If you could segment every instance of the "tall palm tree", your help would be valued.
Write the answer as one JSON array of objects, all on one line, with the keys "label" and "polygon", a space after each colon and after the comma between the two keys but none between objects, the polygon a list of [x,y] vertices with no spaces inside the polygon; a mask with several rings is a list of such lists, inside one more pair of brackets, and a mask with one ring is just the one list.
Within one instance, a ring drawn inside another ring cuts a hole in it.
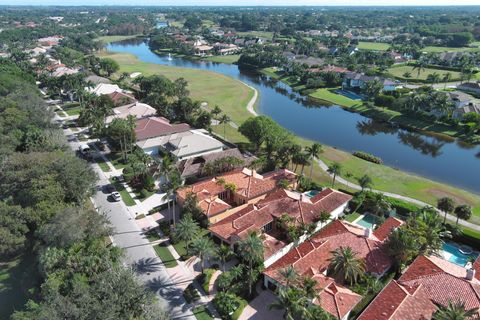
[{"label": "tall palm tree", "polygon": [[204,273],[204,269],[205,261],[212,257],[216,255],[216,252],[215,245],[212,240],[207,237],[197,237],[192,243],[192,253],[197,256],[200,260],[201,262],[201,268],[202,274]]},{"label": "tall palm tree", "polygon": [[231,120],[231,119],[228,115],[224,114],[218,119],[219,123],[219,124],[223,124],[223,129],[224,133],[223,138],[226,139],[226,126]]},{"label": "tall palm tree", "polygon": [[421,59],[419,60],[417,60],[413,65],[412,71],[418,70],[417,71],[417,79],[418,79],[421,72],[424,71],[427,65],[426,61]]},{"label": "tall palm tree", "polygon": [[172,199],[174,192],[174,190],[171,184],[169,183],[165,183],[162,189],[163,189],[164,195],[162,198],[163,201],[167,201],[168,212],[172,215],[172,219],[170,220],[174,223],[172,224],[175,225],[175,219],[174,214],[171,214],[171,208],[170,203]]},{"label": "tall palm tree", "polygon": [[336,162],[334,162],[328,167],[327,172],[332,175],[332,186],[334,186],[337,175],[340,175],[341,173],[342,167],[340,163]]},{"label": "tall palm tree", "polygon": [[254,264],[260,262],[258,261],[263,261],[264,254],[264,250],[263,243],[256,232],[250,232],[246,239],[241,241],[239,244],[239,253],[243,260],[248,261],[249,285],[249,295],[251,295],[252,291],[254,276]]},{"label": "tall palm tree", "polygon": [[439,305],[437,310],[432,316],[432,320],[461,320],[474,319],[478,319],[478,314],[479,308],[474,308],[466,310],[464,302],[459,302],[461,301],[455,302],[449,301],[447,306]]},{"label": "tall palm tree", "polygon": [[448,73],[445,73],[442,79],[444,83],[444,89],[446,89],[446,86],[449,81],[451,81],[452,77],[452,74],[450,72],[446,72]]},{"label": "tall palm tree", "polygon": [[367,175],[365,175],[361,177],[356,180],[361,188],[361,192],[365,192],[363,191],[367,188],[371,188],[372,184],[373,184],[372,179]]},{"label": "tall palm tree", "polygon": [[446,222],[447,214],[451,214],[454,210],[455,208],[455,204],[454,200],[448,197],[444,197],[437,200],[437,208],[445,213],[444,218],[443,224],[447,223]]},{"label": "tall palm tree", "polygon": [[222,109],[217,105],[215,105],[215,107],[209,112],[211,113],[213,118],[216,119],[218,118],[218,115],[222,113]]},{"label": "tall palm tree", "polygon": [[358,258],[356,253],[349,247],[340,247],[333,251],[332,252],[332,257],[330,260],[330,265],[332,273],[337,277],[343,281],[347,281],[351,285],[358,282],[365,272],[365,260]]},{"label": "tall palm tree", "polygon": [[400,272],[404,264],[410,261],[418,252],[418,244],[415,238],[404,228],[397,228],[391,232],[387,240],[386,245],[387,252],[389,256],[393,258],[397,272]]},{"label": "tall palm tree", "polygon": [[319,154],[323,152],[322,145],[318,143],[313,143],[312,145],[306,148],[306,151],[308,155],[311,160],[310,167],[310,172],[309,177],[311,180],[312,176],[314,163],[314,161],[318,158]]},{"label": "tall palm tree", "polygon": [[460,205],[456,207],[454,212],[457,217],[456,221],[456,225],[458,225],[459,218],[460,219],[465,220],[469,220],[472,214],[472,209],[470,206],[466,205]]},{"label": "tall palm tree", "polygon": [[225,268],[226,262],[231,257],[233,256],[233,253],[229,246],[222,244],[218,250],[217,252],[217,256],[220,260],[222,264],[222,271],[225,272]]},{"label": "tall palm tree", "polygon": [[283,318],[286,320],[294,320],[301,315],[304,315],[307,311],[307,307],[309,303],[308,298],[304,296],[303,292],[295,288],[280,288],[277,295],[278,299],[269,305],[268,306],[269,310],[275,309],[280,310],[284,310]]},{"label": "tall palm tree", "polygon": [[186,246],[186,250],[188,253],[190,243],[199,235],[200,228],[197,222],[195,222],[190,214],[186,214],[178,223],[175,228],[175,236],[180,240],[185,242]]},{"label": "tall palm tree", "polygon": [[298,279],[299,275],[293,266],[290,265],[280,270],[279,273],[285,281],[285,285],[287,288],[291,286],[290,285]]}]

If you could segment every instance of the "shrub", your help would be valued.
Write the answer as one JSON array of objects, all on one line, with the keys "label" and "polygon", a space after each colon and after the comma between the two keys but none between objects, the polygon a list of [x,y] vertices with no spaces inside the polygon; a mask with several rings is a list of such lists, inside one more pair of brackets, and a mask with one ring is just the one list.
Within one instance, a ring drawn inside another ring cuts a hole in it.
[{"label": "shrub", "polygon": [[380,158],[368,153],[361,151],[356,151],[352,153],[352,154],[357,157],[370,162],[378,164],[382,164],[383,162]]},{"label": "shrub", "polygon": [[123,170],[122,172],[124,177],[125,181],[130,182],[134,177],[133,170],[130,166],[126,166]]},{"label": "shrub", "polygon": [[159,228],[163,235],[170,237],[171,231],[170,226],[170,222],[168,221],[161,221],[159,224]]},{"label": "shrub", "polygon": [[184,290],[183,295],[184,297],[188,304],[199,300],[200,299],[200,295],[198,292],[194,287],[193,283],[192,283],[187,286],[188,287]]},{"label": "shrub", "polygon": [[140,192],[140,198],[144,199],[148,197],[149,195],[149,191],[145,189],[141,189]]},{"label": "shrub", "polygon": [[136,215],[135,219],[137,220],[142,219],[146,217],[145,214],[138,214],[140,215]]},{"label": "shrub", "polygon": [[236,295],[229,293],[221,292],[217,294],[213,300],[214,305],[217,310],[221,316],[222,319],[233,319],[234,312],[240,307],[240,299]]},{"label": "shrub", "polygon": [[391,205],[393,209],[395,209],[396,213],[399,215],[407,217],[411,214],[410,213],[418,211],[420,209],[419,207],[415,205],[398,199],[392,198],[388,198],[388,201]]},{"label": "shrub", "polygon": [[208,268],[204,270],[204,273],[197,276],[196,279],[206,294],[209,294],[209,287],[210,281],[212,277],[215,272],[215,270],[210,268]]},{"label": "shrub", "polygon": [[144,179],[143,183],[143,187],[148,190],[148,191],[153,192],[155,188],[155,181],[153,177],[149,175]]},{"label": "shrub", "polygon": [[392,96],[381,94],[376,97],[375,98],[375,104],[379,106],[386,107],[388,107],[387,108],[392,106],[395,100],[396,99]]}]

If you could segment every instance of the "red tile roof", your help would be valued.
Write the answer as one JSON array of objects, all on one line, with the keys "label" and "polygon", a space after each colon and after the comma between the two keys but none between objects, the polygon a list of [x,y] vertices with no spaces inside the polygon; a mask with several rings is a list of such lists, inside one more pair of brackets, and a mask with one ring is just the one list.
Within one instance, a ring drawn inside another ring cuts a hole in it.
[{"label": "red tile roof", "polygon": [[374,236],[381,241],[382,241],[386,240],[391,231],[392,231],[400,226],[405,223],[403,221],[393,217],[389,217],[389,218],[385,220],[385,222],[376,229],[373,233]]},{"label": "red tile roof", "polygon": [[150,117],[138,120],[137,119],[135,131],[137,140],[139,141],[151,138],[158,137],[166,135],[175,133],[184,132],[190,129],[189,125],[184,123],[176,124],[171,124],[166,118],[160,117]]},{"label": "red tile roof", "polygon": [[129,104],[135,102],[136,100],[132,95],[125,93],[116,91],[107,95],[113,100],[115,106],[117,106]]},{"label": "red tile roof", "polygon": [[358,318],[359,320],[380,319],[378,320],[430,319],[431,315],[436,309],[436,305],[448,305],[449,301],[461,301],[467,310],[480,307],[480,282],[475,277],[471,280],[467,280],[467,269],[437,257],[431,257],[419,256],[407,269],[397,281],[392,281],[372,302]]},{"label": "red tile roof", "polygon": [[[249,169],[245,168],[228,172],[214,178],[198,182],[189,186],[182,188],[177,191],[177,197],[184,200],[190,192],[196,194],[199,200],[216,196],[225,191],[225,184],[233,184],[236,186],[235,194],[246,199],[252,199],[258,197],[276,189],[279,181],[283,179],[287,179],[293,182],[296,176],[293,172],[283,169],[268,173],[264,175],[260,175]],[[226,183],[224,184],[217,183],[223,179]]]}]

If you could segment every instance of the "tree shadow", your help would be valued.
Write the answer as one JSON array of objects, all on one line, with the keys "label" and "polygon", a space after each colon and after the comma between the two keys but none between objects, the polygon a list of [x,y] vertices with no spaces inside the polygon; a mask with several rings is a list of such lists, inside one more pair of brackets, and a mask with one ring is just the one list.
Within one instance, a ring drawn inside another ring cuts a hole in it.
[{"label": "tree shadow", "polygon": [[143,258],[132,264],[132,266],[133,270],[137,273],[141,274],[158,271],[161,267],[162,263],[157,260],[159,259],[151,258]]}]

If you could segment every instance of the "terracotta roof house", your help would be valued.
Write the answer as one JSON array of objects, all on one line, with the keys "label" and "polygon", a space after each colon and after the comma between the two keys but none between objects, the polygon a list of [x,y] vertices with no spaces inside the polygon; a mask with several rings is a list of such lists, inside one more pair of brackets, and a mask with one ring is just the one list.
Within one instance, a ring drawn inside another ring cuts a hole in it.
[{"label": "terracotta roof house", "polygon": [[137,141],[140,141],[158,137],[164,136],[175,133],[184,132],[190,130],[190,126],[184,123],[176,124],[171,124],[166,118],[160,117],[150,117],[146,118],[140,119],[136,122],[136,126],[135,130]]},{"label": "terracotta roof house", "polygon": [[[293,184],[296,179],[296,174],[286,169],[282,169],[261,175],[250,169],[244,168],[225,173],[213,178],[204,180],[182,188],[177,191],[177,201],[181,207],[189,194],[192,193],[197,196],[199,206],[203,209],[203,213],[208,217],[211,222],[216,222],[220,219],[215,217],[231,208],[251,203],[256,203],[268,193],[276,189],[279,181],[286,179]],[[235,186],[235,192],[225,187],[230,184]],[[214,206],[209,206],[214,203]]]},{"label": "terracotta roof house", "polygon": [[116,107],[134,103],[136,100],[132,95],[127,93],[115,91],[115,92],[108,94],[108,95],[112,100],[114,104]]},{"label": "terracotta roof house", "polygon": [[468,269],[434,256],[419,256],[406,270],[398,280],[393,280],[383,289],[357,319],[362,320],[376,319],[381,320],[398,320],[409,319],[416,320],[431,319],[438,305],[447,306],[449,302],[462,302],[467,310],[480,307],[480,282],[477,277],[475,268]]},{"label": "terracotta roof house", "polygon": [[241,164],[240,166],[231,169],[236,169],[242,167],[251,163],[256,157],[245,154],[243,154],[236,148],[232,148],[217,152],[211,153],[199,156],[186,159],[179,162],[177,166],[183,178],[194,177],[207,176],[208,174],[203,171],[205,165],[214,163],[216,161],[227,158],[232,157],[240,160]]},{"label": "terracotta roof house", "polygon": [[365,259],[366,272],[379,276],[383,275],[391,267],[392,262],[386,253],[384,246],[384,242],[380,240],[368,229],[339,220],[334,220],[322,229],[315,236],[292,249],[281,258],[265,269],[264,273],[264,286],[273,289],[283,284],[284,280],[279,271],[288,266],[293,266],[299,275],[312,277],[317,280],[320,299],[312,302],[318,304],[329,313],[339,319],[347,319],[350,312],[361,299],[361,296],[353,292],[335,280],[327,276],[328,269],[332,255],[332,251],[342,247],[350,247],[361,258]]},{"label": "terracotta roof house", "polygon": [[[249,232],[254,231],[258,233],[263,233],[265,237],[264,244],[264,249],[265,266],[270,265],[288,251],[293,246],[287,247],[289,242],[284,231],[277,227],[277,221],[282,215],[286,214],[294,219],[295,223],[299,226],[302,224],[315,224],[317,231],[322,225],[318,223],[320,213],[324,211],[330,214],[331,219],[335,219],[342,214],[352,197],[350,195],[328,188],[311,198],[303,194],[296,192],[283,189],[279,189],[270,193],[256,204],[251,204],[214,224],[209,227],[210,232],[220,240],[232,246],[236,242],[245,239]],[[305,240],[308,235],[297,240],[297,244]],[[279,249],[284,249],[280,253]]]},{"label": "terracotta roof house", "polygon": [[106,124],[111,123],[115,118],[125,119],[130,116],[134,116],[137,119],[147,118],[156,114],[156,109],[147,104],[142,103],[138,102],[134,102],[134,103],[121,106],[112,109],[113,114],[106,118]]}]

